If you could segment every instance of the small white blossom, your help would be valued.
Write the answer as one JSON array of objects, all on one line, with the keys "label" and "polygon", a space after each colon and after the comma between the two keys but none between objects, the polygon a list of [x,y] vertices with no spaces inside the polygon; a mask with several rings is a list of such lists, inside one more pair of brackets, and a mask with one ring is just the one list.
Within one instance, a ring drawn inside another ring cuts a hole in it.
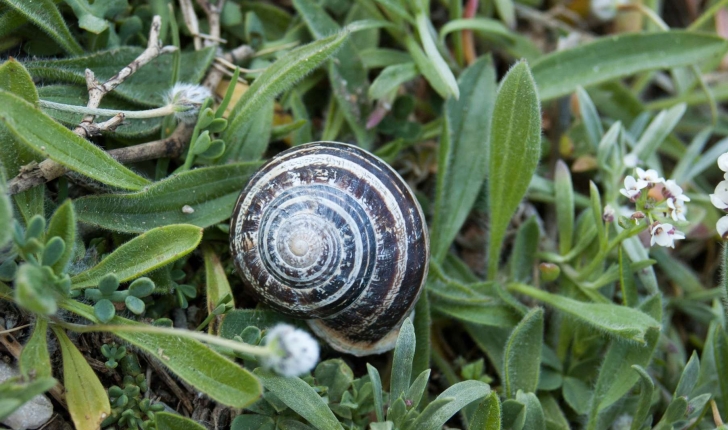
[{"label": "small white blossom", "polygon": [[614,220],[615,214],[615,210],[611,205],[607,204],[604,208],[603,215],[603,220],[606,222],[613,222]]},{"label": "small white blossom", "polygon": [[319,346],[315,339],[307,332],[286,324],[279,324],[268,331],[265,344],[271,349],[271,354],[262,357],[262,363],[265,367],[273,369],[278,374],[289,377],[293,377],[303,374],[312,370],[318,361],[319,355]]},{"label": "small white blossom", "polygon": [[639,188],[651,187],[658,183],[663,183],[665,182],[664,178],[660,177],[655,169],[649,169],[646,171],[638,167],[635,170],[637,174],[638,178],[637,183]]},{"label": "small white blossom", "polygon": [[680,200],[684,202],[690,201],[690,198],[684,194],[682,189],[674,180],[670,179],[665,181],[663,185],[662,193],[665,198],[669,199]]},{"label": "small white blossom", "polygon": [[187,123],[194,123],[197,119],[199,110],[202,104],[207,98],[211,97],[211,93],[209,89],[204,86],[184,83],[176,83],[168,93],[166,97],[167,104],[175,106],[175,116],[180,120]]},{"label": "small white blossom", "polygon": [[623,157],[623,162],[626,168],[632,168],[636,167],[639,162],[639,160],[636,154],[630,153]]},{"label": "small white blossom", "polygon": [[686,221],[685,214],[688,212],[683,200],[674,199],[673,197],[667,199],[667,205],[670,210],[670,214],[671,218],[675,221],[681,220],[682,221]]},{"label": "small white blossom", "polygon": [[718,221],[716,225],[716,229],[718,233],[724,240],[728,240],[728,216],[722,216]]},{"label": "small white blossom", "polygon": [[601,21],[610,21],[614,19],[617,13],[618,6],[624,4],[629,3],[625,0],[590,0],[590,8],[592,15]]},{"label": "small white blossom", "polygon": [[641,190],[644,186],[640,187],[638,183],[633,176],[626,176],[624,180],[624,184],[625,188],[620,189],[620,193],[630,199],[636,199],[639,195]]},{"label": "small white blossom", "polygon": [[728,152],[727,152],[718,157],[718,161],[717,162],[718,166],[722,171],[726,172],[724,175],[725,179],[728,180]]},{"label": "small white blossom", "polygon": [[651,234],[651,246],[656,244],[661,246],[674,248],[674,241],[684,239],[685,237],[683,233],[677,230],[669,223],[657,223],[652,227]]},{"label": "small white blossom", "polygon": [[713,205],[717,208],[724,211],[728,211],[728,181],[724,180],[717,185],[715,189],[714,194],[710,194],[710,199]]}]

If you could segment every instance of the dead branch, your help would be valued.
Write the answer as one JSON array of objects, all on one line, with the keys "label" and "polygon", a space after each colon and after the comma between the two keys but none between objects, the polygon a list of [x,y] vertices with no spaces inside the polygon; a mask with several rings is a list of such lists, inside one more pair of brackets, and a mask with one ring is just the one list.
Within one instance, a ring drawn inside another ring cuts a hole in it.
[{"label": "dead branch", "polygon": [[[159,36],[161,28],[161,17],[155,16],[152,21],[147,48],[132,62],[102,84],[97,81],[93,72],[89,68],[85,71],[87,86],[89,94],[89,101],[87,105],[90,108],[98,108],[103,97],[108,93],[112,91],[140,68],[162,54],[175,51],[177,48],[173,46],[168,46],[162,47],[159,40]],[[92,126],[95,116],[88,114],[74,130],[76,134],[82,137],[90,137],[94,135],[98,135],[99,129]]]}]

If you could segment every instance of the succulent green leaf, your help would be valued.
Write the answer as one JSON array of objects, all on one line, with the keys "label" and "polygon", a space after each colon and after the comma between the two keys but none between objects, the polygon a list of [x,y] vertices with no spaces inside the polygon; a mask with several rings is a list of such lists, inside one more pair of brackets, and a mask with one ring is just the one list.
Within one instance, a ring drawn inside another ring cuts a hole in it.
[{"label": "succulent green leaf", "polygon": [[502,81],[496,99],[490,131],[490,155],[489,159],[488,194],[491,226],[488,253],[488,270],[489,278],[494,278],[497,270],[501,247],[506,229],[518,205],[525,194],[540,158],[541,126],[541,117],[538,97],[530,70],[525,62],[520,62],[511,69]]},{"label": "succulent green leaf", "polygon": [[154,290],[154,283],[150,279],[146,277],[142,277],[137,279],[130,284],[129,289],[129,294],[138,298],[143,298],[151,295]]},{"label": "succulent green leaf", "polygon": [[103,276],[109,273],[114,273],[121,282],[132,279],[172,262],[193,251],[199,243],[202,237],[202,229],[195,226],[183,224],[154,228],[120,246],[112,253],[95,266],[71,278],[74,289],[98,285]]},{"label": "succulent green leaf", "polygon": [[644,71],[697,64],[724,54],[728,48],[728,43],[723,39],[714,35],[676,30],[623,34],[603,38],[569,49],[555,52],[544,56],[532,64],[532,72],[542,100],[547,100],[566,95],[576,90],[579,86],[584,87],[635,74]]},{"label": "succulent green leaf", "polygon": [[63,239],[57,236],[47,241],[43,252],[42,259],[42,264],[48,266],[53,266],[57,262],[58,262],[63,255],[66,249],[65,243]]},{"label": "succulent green leaf", "polygon": [[70,261],[73,254],[73,250],[76,238],[76,221],[74,207],[72,202],[69,198],[60,206],[56,210],[49,223],[48,229],[45,237],[51,239],[55,237],[62,239],[65,244],[65,249],[56,262],[52,266],[55,273],[59,274],[63,272]]},{"label": "succulent green leaf", "polygon": [[287,378],[259,368],[254,371],[255,375],[260,378],[264,386],[274,394],[287,406],[304,418],[316,428],[322,430],[342,430],[343,428],[324,400],[319,395],[315,390],[300,378]]},{"label": "succulent green leaf", "polygon": [[145,310],[145,303],[140,299],[134,296],[130,295],[126,297],[125,302],[126,308],[133,313],[137,315],[141,315]]},{"label": "succulent green leaf", "polygon": [[110,300],[104,298],[98,301],[94,306],[94,312],[99,321],[103,323],[108,323],[115,315],[115,308],[113,304]]},{"label": "succulent green leaf", "polygon": [[17,272],[15,283],[15,300],[21,306],[35,313],[46,315],[51,315],[55,313],[57,309],[56,298],[52,291],[49,291],[52,284],[51,276],[40,267],[26,263],[21,265]]},{"label": "succulent green leaf", "polygon": [[3,3],[32,23],[52,38],[61,47],[70,55],[79,55],[83,53],[83,48],[78,44],[65,23],[58,8],[53,0],[36,0],[32,1],[22,0],[2,0]]},{"label": "succulent green leaf", "polygon": [[529,312],[515,328],[511,334],[506,345],[503,368],[506,397],[515,397],[517,391],[535,392],[538,385],[541,360],[541,352],[543,341],[544,311],[540,308],[535,308]]},{"label": "succulent green leaf", "polygon": [[102,421],[111,414],[111,409],[106,391],[96,375],[82,354],[71,341],[63,330],[59,328],[52,328],[59,341],[61,348],[63,363],[64,384],[67,404],[71,417],[76,428],[80,430],[94,430],[99,428]]}]

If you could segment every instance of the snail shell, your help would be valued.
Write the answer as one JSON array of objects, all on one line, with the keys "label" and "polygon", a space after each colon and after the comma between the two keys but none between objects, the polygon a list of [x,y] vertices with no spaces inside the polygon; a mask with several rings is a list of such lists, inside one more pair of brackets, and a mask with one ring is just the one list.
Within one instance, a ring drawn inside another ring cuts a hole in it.
[{"label": "snail shell", "polygon": [[402,321],[410,314],[422,290],[428,269],[429,247],[427,230],[422,211],[408,185],[386,162],[355,146],[332,142],[317,142],[299,146],[281,153],[262,166],[252,177],[237,201],[231,221],[230,240],[234,261],[247,289],[262,302],[284,314],[307,319],[311,329],[337,350],[357,355],[381,353],[393,347]]}]

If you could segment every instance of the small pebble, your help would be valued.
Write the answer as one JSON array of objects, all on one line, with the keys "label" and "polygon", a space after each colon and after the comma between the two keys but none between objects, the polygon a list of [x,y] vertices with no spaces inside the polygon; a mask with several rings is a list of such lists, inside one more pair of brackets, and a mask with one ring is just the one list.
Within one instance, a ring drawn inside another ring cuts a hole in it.
[{"label": "small pebble", "polygon": [[194,213],[194,209],[190,206],[188,205],[184,205],[182,208],[182,212],[186,214],[190,214]]},{"label": "small pebble", "polygon": [[[50,401],[46,396],[41,394],[28,401],[3,420],[2,423],[14,430],[27,429],[37,429],[46,423],[53,416],[53,407]],[[4,361],[0,360],[0,384],[8,379],[19,375],[19,372]]]}]

